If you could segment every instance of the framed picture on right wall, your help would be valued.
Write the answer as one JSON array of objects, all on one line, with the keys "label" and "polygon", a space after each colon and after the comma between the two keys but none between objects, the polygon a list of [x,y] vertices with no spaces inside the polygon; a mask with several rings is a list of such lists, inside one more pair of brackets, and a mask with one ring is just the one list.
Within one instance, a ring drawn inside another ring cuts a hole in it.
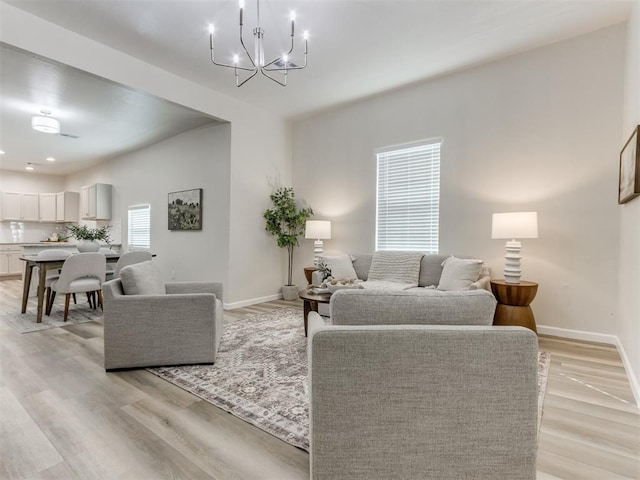
[{"label": "framed picture on right wall", "polygon": [[631,136],[624,146],[620,154],[619,189],[618,203],[623,204],[640,195],[640,124],[634,130]]}]

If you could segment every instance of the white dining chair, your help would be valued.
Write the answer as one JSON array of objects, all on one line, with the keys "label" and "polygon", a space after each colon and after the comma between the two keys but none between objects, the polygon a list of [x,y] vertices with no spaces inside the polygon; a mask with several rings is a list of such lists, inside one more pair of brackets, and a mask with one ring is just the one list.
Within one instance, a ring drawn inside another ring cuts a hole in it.
[{"label": "white dining chair", "polygon": [[134,264],[152,260],[152,254],[147,251],[130,251],[122,254],[118,260],[114,269],[113,276],[110,276],[109,279],[119,278],[121,269],[126,266]]},{"label": "white dining chair", "polygon": [[[113,264],[106,263],[106,279],[108,280],[112,278],[113,278],[114,272],[114,268]],[[99,249],[99,253],[106,255],[112,254],[116,254],[117,252],[108,247],[102,247]]]},{"label": "white dining chair", "polygon": [[99,303],[102,306],[102,295],[101,288],[105,280],[106,260],[105,256],[99,252],[91,253],[82,253],[71,255],[65,260],[59,278],[53,281],[50,286],[52,293],[46,309],[46,314],[50,315],[57,292],[66,294],[65,300],[64,317],[64,321],[67,321],[71,294],[85,292],[91,294],[96,291]]},{"label": "white dining chair", "polygon": [[[55,248],[51,248],[38,252],[36,255],[38,259],[59,258],[63,258],[65,259],[72,255],[72,252]],[[49,301],[51,293],[51,284],[54,280],[59,279],[60,269],[47,270],[44,288],[46,292],[46,305]],[[39,273],[36,269],[35,276],[36,280],[39,276]]]}]

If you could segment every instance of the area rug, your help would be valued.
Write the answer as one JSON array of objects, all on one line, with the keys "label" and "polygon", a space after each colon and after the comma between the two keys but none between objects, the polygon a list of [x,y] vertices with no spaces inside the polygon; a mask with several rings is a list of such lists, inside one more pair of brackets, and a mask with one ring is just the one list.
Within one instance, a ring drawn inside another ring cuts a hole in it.
[{"label": "area rug", "polygon": [[70,306],[67,322],[64,322],[64,305],[54,304],[51,316],[43,315],[41,323],[36,323],[37,315],[37,305],[35,301],[29,301],[26,313],[22,314],[19,307],[13,305],[9,306],[3,301],[0,302],[0,319],[9,326],[16,332],[21,334],[34,332],[59,327],[99,320],[103,318],[102,311],[99,309],[94,310],[89,307],[86,301],[80,303],[80,298],[78,298],[79,304]]},{"label": "area rug", "polygon": [[[149,371],[222,409],[295,446],[308,451],[308,407],[306,339],[303,334],[302,311],[298,309],[285,308],[241,320],[227,317],[220,348],[214,365],[204,365],[154,368]],[[540,419],[549,363],[550,354],[541,351],[539,365],[539,417]]]}]

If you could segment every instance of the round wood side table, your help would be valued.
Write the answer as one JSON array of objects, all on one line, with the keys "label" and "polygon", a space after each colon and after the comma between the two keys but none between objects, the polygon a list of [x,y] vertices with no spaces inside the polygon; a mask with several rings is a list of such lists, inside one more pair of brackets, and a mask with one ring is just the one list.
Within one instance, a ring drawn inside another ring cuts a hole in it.
[{"label": "round wood side table", "polygon": [[491,280],[491,289],[498,302],[494,316],[493,325],[499,325],[522,326],[537,332],[534,316],[530,304],[535,298],[538,288],[538,283],[526,281],[522,281],[518,284],[508,283],[503,280]]}]

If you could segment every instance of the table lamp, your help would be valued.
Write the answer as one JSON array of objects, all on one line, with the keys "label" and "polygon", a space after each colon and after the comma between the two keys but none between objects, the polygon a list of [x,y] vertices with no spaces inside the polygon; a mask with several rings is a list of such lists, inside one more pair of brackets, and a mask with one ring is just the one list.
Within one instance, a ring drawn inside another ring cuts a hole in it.
[{"label": "table lamp", "polygon": [[323,239],[331,239],[331,221],[311,220],[307,220],[305,227],[305,238],[310,239],[315,239],[314,244],[314,264],[317,268],[319,266],[320,258],[323,252]]},{"label": "table lamp", "polygon": [[519,284],[521,275],[521,242],[515,239],[530,238],[538,238],[538,231],[537,212],[514,212],[510,213],[494,213],[492,217],[492,239],[511,239],[506,242],[506,249],[504,273],[505,283]]}]

